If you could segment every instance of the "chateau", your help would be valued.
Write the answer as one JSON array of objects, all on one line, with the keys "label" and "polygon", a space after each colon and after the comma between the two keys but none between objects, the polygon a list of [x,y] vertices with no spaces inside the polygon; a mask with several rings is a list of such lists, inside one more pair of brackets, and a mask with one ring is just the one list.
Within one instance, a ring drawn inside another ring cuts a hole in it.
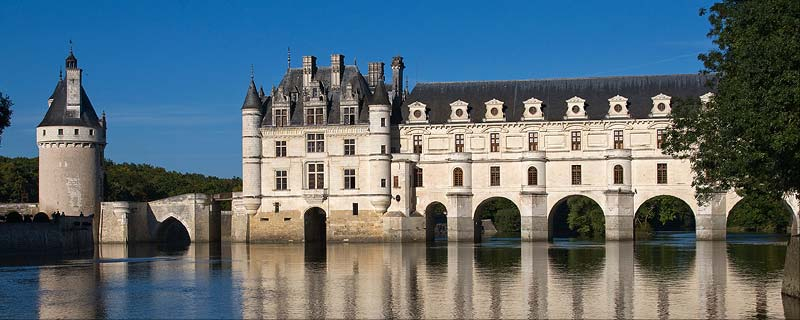
[{"label": "chateau", "polygon": [[720,194],[711,203],[701,206],[694,198],[689,162],[664,155],[661,150],[664,129],[670,125],[670,112],[677,99],[699,99],[705,103],[714,97],[707,87],[710,77],[693,74],[567,79],[418,83],[410,93],[402,88],[405,65],[402,56],[391,61],[391,80],[386,84],[383,62],[370,62],[366,76],[354,65],[345,65],[344,55],[332,54],[329,66],[318,66],[316,57],[304,56],[302,68],[289,68],[278,86],[266,93],[251,80],[242,108],[243,192],[234,202],[232,237],[244,241],[417,241],[432,237],[433,221],[426,213],[433,203],[446,207],[447,236],[450,241],[470,241],[480,237],[476,211],[481,203],[496,196],[510,199],[520,209],[523,240],[545,240],[551,237],[553,208],[571,195],[584,195],[598,203],[605,213],[606,239],[621,240],[632,239],[634,213],[643,202],[660,195],[674,196],[688,203],[695,215],[698,239],[724,239],[727,213],[739,199],[734,193]]}]

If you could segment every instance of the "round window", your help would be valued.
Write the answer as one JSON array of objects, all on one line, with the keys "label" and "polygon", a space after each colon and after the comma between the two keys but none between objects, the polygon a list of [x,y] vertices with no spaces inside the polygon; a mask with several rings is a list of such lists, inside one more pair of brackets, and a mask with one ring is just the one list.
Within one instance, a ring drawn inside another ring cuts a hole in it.
[{"label": "round window", "polygon": [[621,105],[620,104],[616,104],[614,107],[614,111],[618,113],[620,113],[622,110],[623,109]]},{"label": "round window", "polygon": [[422,115],[420,110],[415,110],[413,114],[415,118],[420,118],[421,116]]},{"label": "round window", "polygon": [[577,105],[572,107],[572,112],[576,114],[580,111],[580,109]]},{"label": "round window", "polygon": [[463,110],[464,109],[457,109],[455,112],[456,116],[458,117],[462,117],[464,113]]},{"label": "round window", "polygon": [[528,111],[531,115],[535,115],[537,113],[537,109],[534,107],[530,107],[528,110]]},{"label": "round window", "polygon": [[665,104],[663,103],[659,103],[657,106],[657,108],[658,110],[663,112],[666,108]]},{"label": "round window", "polygon": [[498,113],[498,109],[496,108],[492,108],[490,112],[491,112],[491,115],[496,116]]}]

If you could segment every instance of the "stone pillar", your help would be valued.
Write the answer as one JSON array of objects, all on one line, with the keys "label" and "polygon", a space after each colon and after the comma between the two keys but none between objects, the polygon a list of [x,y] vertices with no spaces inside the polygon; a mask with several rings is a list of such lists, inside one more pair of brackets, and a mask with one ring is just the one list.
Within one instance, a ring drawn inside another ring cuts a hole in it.
[{"label": "stone pillar", "polygon": [[727,218],[725,194],[723,193],[717,193],[712,196],[708,203],[699,206],[697,214],[695,215],[696,229],[696,240],[726,240],[726,222]]},{"label": "stone pillar", "polygon": [[448,241],[460,242],[467,242],[476,241],[475,232],[476,234],[475,222],[472,216],[472,193],[449,193],[448,196],[450,203],[449,207],[453,211],[448,211],[447,216]]},{"label": "stone pillar", "polygon": [[634,208],[634,194],[631,192],[617,190],[613,191],[609,190],[606,194],[605,223],[605,236],[606,240],[633,240]]},{"label": "stone pillar", "polygon": [[523,194],[521,197],[520,220],[521,218],[521,237],[523,241],[548,241],[548,235],[547,202],[547,195],[543,193],[533,193],[529,194]]},{"label": "stone pillar", "polygon": [[792,232],[787,249],[784,271],[784,276],[783,280],[782,293],[796,298],[800,298],[800,236],[797,232],[798,228],[798,220],[794,220],[792,228]]}]

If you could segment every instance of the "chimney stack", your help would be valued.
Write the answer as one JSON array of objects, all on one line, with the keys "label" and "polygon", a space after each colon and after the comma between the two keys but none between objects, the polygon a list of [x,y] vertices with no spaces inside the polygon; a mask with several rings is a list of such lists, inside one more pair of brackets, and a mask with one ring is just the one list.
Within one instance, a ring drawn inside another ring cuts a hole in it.
[{"label": "chimney stack", "polygon": [[313,80],[317,69],[316,66],[316,57],[312,56],[303,56],[303,86],[306,87],[310,86],[311,81]]},{"label": "chimney stack", "polygon": [[403,75],[404,68],[405,68],[402,55],[394,57],[391,65],[392,71],[392,88],[394,92],[395,97],[402,95]]},{"label": "chimney stack", "polygon": [[331,85],[332,89],[338,89],[341,87],[341,83],[344,71],[344,55],[340,54],[331,54]]},{"label": "chimney stack", "polygon": [[384,73],[384,62],[370,62],[368,65],[368,83],[371,89],[374,89],[380,81],[383,81]]}]

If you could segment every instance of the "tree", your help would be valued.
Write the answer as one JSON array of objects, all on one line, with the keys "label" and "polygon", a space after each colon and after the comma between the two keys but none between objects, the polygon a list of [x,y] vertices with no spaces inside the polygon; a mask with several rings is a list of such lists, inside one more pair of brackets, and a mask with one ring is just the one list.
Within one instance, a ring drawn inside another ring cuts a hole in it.
[{"label": "tree", "polygon": [[581,196],[576,196],[568,199],[566,203],[569,211],[567,218],[567,222],[570,229],[578,233],[580,237],[584,237],[603,238],[605,230],[605,224],[603,211],[596,202],[587,197]]},{"label": "tree", "polygon": [[690,160],[695,176],[692,183],[700,201],[707,201],[713,193],[733,189],[741,195],[765,195],[774,199],[781,198],[785,193],[796,194],[800,189],[800,53],[800,36],[800,0],[775,0],[753,1],[724,0],[699,13],[707,15],[711,28],[708,34],[717,48],[699,56],[705,67],[704,73],[714,74],[709,84],[716,93],[711,102],[703,105],[697,100],[676,102],[673,112],[674,126],[666,132],[665,152],[679,158]]},{"label": "tree", "polygon": [[4,129],[10,126],[10,120],[12,112],[11,108],[13,105],[13,101],[6,95],[0,92],[0,142],[1,140]]}]

